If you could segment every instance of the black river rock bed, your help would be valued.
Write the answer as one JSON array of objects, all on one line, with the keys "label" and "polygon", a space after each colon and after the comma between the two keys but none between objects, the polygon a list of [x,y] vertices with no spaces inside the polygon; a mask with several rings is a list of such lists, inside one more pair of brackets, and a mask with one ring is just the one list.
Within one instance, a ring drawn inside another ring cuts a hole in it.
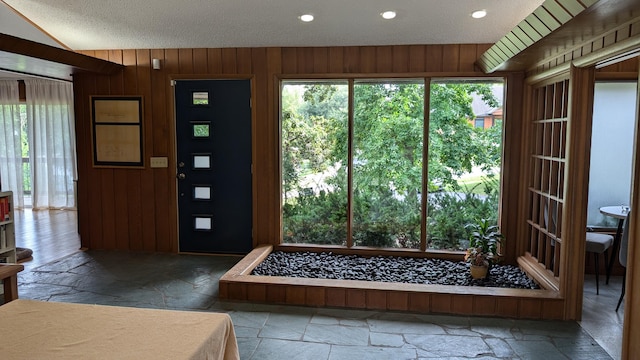
[{"label": "black river rock bed", "polygon": [[382,256],[369,257],[354,255],[341,255],[328,252],[287,252],[277,251],[272,253],[253,270],[252,275],[349,280],[359,280],[381,282],[390,282],[420,284],[430,284],[531,289],[539,289],[538,285],[516,266],[508,265],[492,265],[487,279],[473,280],[469,273],[469,264],[461,261],[457,262],[447,260],[404,257]]}]

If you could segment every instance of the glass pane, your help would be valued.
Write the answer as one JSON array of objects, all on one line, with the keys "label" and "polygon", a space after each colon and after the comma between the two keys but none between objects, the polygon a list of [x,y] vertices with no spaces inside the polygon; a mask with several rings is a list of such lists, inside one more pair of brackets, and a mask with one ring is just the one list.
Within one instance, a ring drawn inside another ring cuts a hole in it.
[{"label": "glass pane", "polygon": [[[428,247],[434,249],[462,250],[468,247],[469,231],[466,225],[482,219],[489,219],[492,226],[498,223],[498,209],[502,147],[502,121],[503,83],[470,81],[437,81],[430,85],[430,98],[428,178],[427,235]],[[484,122],[483,126],[475,126],[475,118],[490,119]],[[494,125],[484,129],[485,123]]]},{"label": "glass pane", "polygon": [[198,92],[193,92],[192,95],[192,104],[195,105],[208,105],[209,103],[209,93],[205,91],[200,91]]},{"label": "glass pane", "polygon": [[193,169],[208,169],[211,167],[210,164],[210,155],[194,155],[193,158]]},{"label": "glass pane", "polygon": [[193,199],[196,200],[210,200],[211,198],[211,187],[207,186],[194,186],[193,193]]},{"label": "glass pane", "polygon": [[192,136],[195,138],[206,138],[210,137],[210,124],[211,123],[208,122],[204,123],[192,123]]},{"label": "glass pane", "polygon": [[397,82],[378,82],[356,83],[354,87],[354,101],[353,210],[353,240],[355,246],[365,246],[395,248],[419,248],[421,228],[421,207],[424,118],[424,82],[420,80]]},{"label": "glass pane", "polygon": [[345,245],[347,229],[347,183],[348,87],[346,82],[284,82],[282,89],[281,114],[282,124],[282,163],[283,243],[300,243]]},{"label": "glass pane", "polygon": [[210,217],[195,217],[194,220],[194,230],[199,231],[210,231],[212,228],[212,218]]}]

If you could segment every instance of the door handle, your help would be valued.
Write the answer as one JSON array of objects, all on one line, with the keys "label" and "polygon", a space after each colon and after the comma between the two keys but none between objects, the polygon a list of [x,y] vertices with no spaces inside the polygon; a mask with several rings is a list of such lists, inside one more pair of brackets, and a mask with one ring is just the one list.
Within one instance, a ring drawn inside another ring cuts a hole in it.
[{"label": "door handle", "polygon": [[176,177],[180,180],[184,180],[186,177],[187,176],[183,173],[178,173]]}]

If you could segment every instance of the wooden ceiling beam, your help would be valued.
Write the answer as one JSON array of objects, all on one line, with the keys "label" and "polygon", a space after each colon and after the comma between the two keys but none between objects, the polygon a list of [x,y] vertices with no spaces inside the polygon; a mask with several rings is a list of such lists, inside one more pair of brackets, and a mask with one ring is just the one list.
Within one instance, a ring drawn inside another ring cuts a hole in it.
[{"label": "wooden ceiling beam", "polygon": [[0,34],[0,70],[16,73],[56,79],[68,81],[72,81],[72,75],[77,73],[86,72],[109,75],[122,71],[123,65],[92,57],[82,54],[20,38],[5,34]]}]

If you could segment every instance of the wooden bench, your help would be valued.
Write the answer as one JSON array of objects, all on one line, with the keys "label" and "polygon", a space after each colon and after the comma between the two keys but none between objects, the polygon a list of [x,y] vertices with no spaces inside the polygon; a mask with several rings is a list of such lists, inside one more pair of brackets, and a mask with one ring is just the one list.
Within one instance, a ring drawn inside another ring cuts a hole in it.
[{"label": "wooden bench", "polygon": [[18,298],[17,273],[24,270],[24,266],[19,264],[0,264],[0,278],[3,282],[4,288],[4,302],[5,304],[9,302]]}]

